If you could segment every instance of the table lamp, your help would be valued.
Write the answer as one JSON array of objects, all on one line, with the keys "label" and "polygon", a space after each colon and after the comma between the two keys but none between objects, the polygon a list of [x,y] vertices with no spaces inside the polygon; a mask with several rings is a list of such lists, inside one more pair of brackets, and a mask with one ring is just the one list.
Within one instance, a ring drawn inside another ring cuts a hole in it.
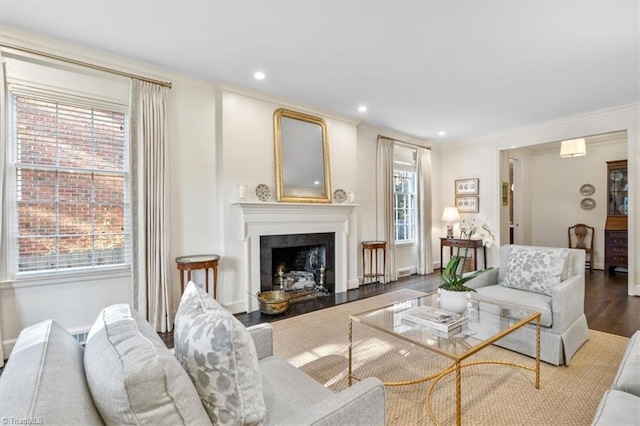
[{"label": "table lamp", "polygon": [[453,238],[453,225],[452,223],[460,220],[460,216],[457,207],[445,207],[442,217],[442,221],[447,222],[447,238]]}]

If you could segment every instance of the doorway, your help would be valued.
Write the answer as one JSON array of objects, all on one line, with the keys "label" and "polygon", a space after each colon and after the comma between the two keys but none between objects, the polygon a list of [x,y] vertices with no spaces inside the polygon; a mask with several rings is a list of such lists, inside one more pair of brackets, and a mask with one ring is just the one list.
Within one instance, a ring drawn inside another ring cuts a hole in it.
[{"label": "doorway", "polygon": [[513,156],[509,156],[509,238],[510,244],[524,244],[523,231],[522,227],[520,226],[522,222],[523,202],[522,175],[522,162],[517,158]]}]

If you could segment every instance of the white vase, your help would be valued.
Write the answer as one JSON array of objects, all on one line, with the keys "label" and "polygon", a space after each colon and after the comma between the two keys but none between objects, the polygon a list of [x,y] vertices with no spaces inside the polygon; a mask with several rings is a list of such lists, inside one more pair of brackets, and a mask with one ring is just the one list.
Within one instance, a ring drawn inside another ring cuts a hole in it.
[{"label": "white vase", "polygon": [[470,292],[464,291],[451,291],[440,288],[438,289],[439,297],[440,307],[445,310],[458,313],[462,313],[466,311],[469,300],[471,296]]}]

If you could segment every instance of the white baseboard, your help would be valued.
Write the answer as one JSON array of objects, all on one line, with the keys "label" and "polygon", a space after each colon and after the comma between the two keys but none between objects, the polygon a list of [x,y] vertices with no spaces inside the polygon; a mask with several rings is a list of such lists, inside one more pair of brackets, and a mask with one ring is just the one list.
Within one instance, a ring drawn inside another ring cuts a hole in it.
[{"label": "white baseboard", "polygon": [[360,278],[355,278],[357,279],[348,280],[347,283],[347,289],[355,289],[359,287],[361,280],[360,282]]},{"label": "white baseboard", "polygon": [[397,269],[397,277],[399,278],[409,276],[415,274],[417,274],[417,266],[411,266],[409,267],[401,268]]},{"label": "white baseboard", "polygon": [[224,308],[233,314],[241,313],[247,311],[246,302],[247,301],[234,301],[234,302],[223,304]]},{"label": "white baseboard", "polygon": [[2,340],[2,349],[3,355],[5,362],[8,357],[9,357],[12,350],[15,345],[17,338],[12,339]]}]

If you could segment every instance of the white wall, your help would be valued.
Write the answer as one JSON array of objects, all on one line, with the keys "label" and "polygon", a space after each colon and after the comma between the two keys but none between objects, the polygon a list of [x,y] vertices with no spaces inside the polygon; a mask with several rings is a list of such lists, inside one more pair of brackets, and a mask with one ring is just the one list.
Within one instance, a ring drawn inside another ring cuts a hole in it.
[{"label": "white wall", "polygon": [[[604,229],[607,213],[607,161],[627,159],[626,135],[622,135],[623,139],[618,139],[607,144],[588,145],[586,156],[573,158],[561,158],[557,150],[532,155],[532,171],[531,175],[532,201],[531,205],[533,245],[556,247],[567,247],[567,228],[578,223],[583,223],[595,228],[593,263],[595,269],[604,269]],[[585,210],[580,207],[580,202],[585,197],[580,194],[579,189],[585,183],[592,183],[597,191],[591,196],[596,202],[596,207],[591,210]]]},{"label": "white wall", "polygon": [[[170,233],[170,255],[167,266],[170,272],[173,291],[173,306],[176,310],[180,299],[180,276],[174,261],[177,256],[207,253],[219,254],[222,250],[222,241],[218,237],[220,216],[218,208],[217,166],[216,139],[216,99],[214,90],[204,85],[188,84],[176,81],[170,93],[169,100],[169,139]],[[195,282],[204,283],[204,271],[193,271],[192,278]]]},{"label": "white wall", "polygon": [[[514,159],[514,178],[516,189],[513,195],[515,228],[514,226],[514,243],[528,245],[532,245],[532,211],[531,207],[532,203],[532,181],[531,177],[532,171],[532,158],[528,150],[525,149],[507,150],[509,157]],[[506,218],[508,222],[508,211]]]},{"label": "white wall", "polygon": [[[522,148],[527,146],[580,137],[623,131],[627,131],[627,143],[626,156],[628,160],[630,201],[629,208],[629,294],[640,294],[640,226],[640,191],[638,166],[640,162],[640,105],[633,105],[600,111],[506,131],[500,134],[449,145],[443,148],[442,161],[442,196],[446,203],[453,199],[453,179],[465,177],[477,177],[481,178],[480,189],[480,216],[488,216],[495,226],[499,221],[500,203],[500,151]],[[497,266],[497,247],[493,247],[488,257],[491,266]],[[603,180],[598,190],[603,191],[605,173],[599,174]]]},{"label": "white wall", "polygon": [[[276,201],[273,120],[274,110],[284,107],[321,117],[326,121],[329,146],[332,190],[343,189],[347,192],[357,192],[357,175],[359,167],[357,161],[356,126],[358,121],[285,100],[279,100],[237,88],[223,87],[222,92],[221,137],[219,141],[222,153],[222,182],[223,188],[219,201],[223,207],[223,228],[216,236],[217,240],[224,241],[219,298],[225,306],[233,312],[245,311],[247,305],[246,264],[249,260],[242,234],[242,225],[239,207],[232,204],[237,201],[237,185],[248,185],[246,197],[247,201],[256,201],[255,187],[262,183],[270,187],[272,193],[271,201]],[[350,287],[357,286],[356,257],[357,236],[354,231],[349,237],[348,270],[347,274]]]},{"label": "white wall", "polygon": [[[382,236],[377,235],[376,197],[377,139],[379,134],[417,144],[428,146],[428,141],[414,138],[408,135],[384,129],[379,129],[364,125],[359,125],[357,131],[357,202],[360,206],[359,213],[359,241],[382,239]],[[432,161],[432,247],[434,267],[439,267],[439,236],[443,234],[441,221],[442,209],[439,202],[440,194],[439,188],[440,180],[439,176],[440,168],[440,153],[438,147],[432,147],[431,153]],[[396,246],[396,270],[408,268],[416,274],[417,264],[418,246],[414,243]],[[359,255],[358,262],[358,275],[362,278],[362,259]]]},{"label": "white wall", "polygon": [[[457,144],[456,146],[442,147],[441,168],[441,175],[440,195],[442,202],[440,212],[443,211],[444,206],[455,206],[455,194],[454,181],[460,179],[479,178],[479,213],[460,213],[461,220],[476,220],[482,222],[487,221],[492,229],[496,231],[497,241],[499,241],[501,191],[500,164],[499,158],[494,147],[486,144],[472,144],[465,145]],[[495,266],[498,258],[497,252],[498,242],[487,249],[487,266]],[[454,235],[459,235],[459,225],[454,225]],[[445,266],[448,258],[448,249],[443,254]],[[482,262],[481,255],[478,251],[478,263]]]}]

